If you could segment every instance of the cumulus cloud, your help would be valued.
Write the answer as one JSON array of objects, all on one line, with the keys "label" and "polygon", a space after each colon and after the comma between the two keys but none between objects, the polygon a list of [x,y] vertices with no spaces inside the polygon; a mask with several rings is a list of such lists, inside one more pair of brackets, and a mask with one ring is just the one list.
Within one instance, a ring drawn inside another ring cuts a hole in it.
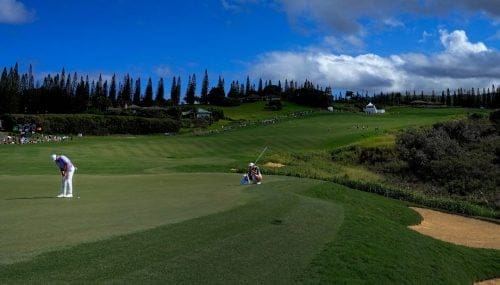
[{"label": "cumulus cloud", "polygon": [[18,24],[27,23],[33,21],[35,13],[27,9],[24,4],[16,0],[0,0],[0,23],[11,24]]},{"label": "cumulus cloud", "polygon": [[500,20],[500,6],[496,1],[486,0],[430,0],[426,1],[416,0],[359,0],[355,1],[339,0],[274,0],[280,4],[287,15],[295,22],[300,18],[315,22],[319,25],[327,28],[334,32],[354,34],[363,32],[364,28],[360,20],[370,19],[391,27],[403,27],[404,23],[402,19],[402,15],[410,14],[418,16],[427,15],[447,15],[452,12],[460,11],[466,14],[483,13],[496,20]]},{"label": "cumulus cloud", "polygon": [[292,21],[296,22],[296,20],[301,18],[314,21],[320,25],[337,32],[355,34],[362,32],[363,28],[358,19],[365,17],[380,18],[393,24],[399,23],[395,18],[388,18],[387,15],[391,15],[403,8],[408,10],[418,2],[417,0],[381,0],[377,1],[367,0],[348,1],[342,0],[276,0],[282,5],[283,9]]},{"label": "cumulus cloud", "polygon": [[481,42],[474,44],[469,42],[468,38],[464,30],[456,30],[450,34],[445,30],[440,30],[440,38],[441,42],[448,52],[454,54],[464,54],[479,53],[484,51],[488,51],[485,45]]},{"label": "cumulus cloud", "polygon": [[441,52],[429,55],[418,53],[408,53],[384,57],[374,54],[362,54],[357,56],[337,55],[321,51],[279,52],[281,51],[272,52],[261,55],[253,65],[250,74],[254,77],[269,78],[275,80],[296,80],[301,81],[308,79],[316,83],[326,86],[359,90],[430,90],[440,90],[448,88],[456,88],[487,87],[494,83],[500,76],[500,67],[497,63],[500,59],[500,52],[489,49],[482,43],[471,43],[464,31],[459,30],[449,33],[443,29],[440,33],[440,37],[443,48]]},{"label": "cumulus cloud", "polygon": [[435,9],[437,7],[442,9],[446,11],[450,11],[454,9],[461,8],[466,11],[473,12],[481,12],[486,14],[493,18],[500,19],[500,6],[497,1],[487,0],[442,0],[440,1],[428,1],[431,3],[428,5],[431,9]]}]

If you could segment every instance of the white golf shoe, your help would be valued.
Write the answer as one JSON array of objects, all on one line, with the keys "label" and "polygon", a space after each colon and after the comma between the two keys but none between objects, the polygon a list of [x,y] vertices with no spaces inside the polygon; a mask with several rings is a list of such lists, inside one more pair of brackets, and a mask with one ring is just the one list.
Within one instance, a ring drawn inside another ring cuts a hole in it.
[{"label": "white golf shoe", "polygon": [[64,194],[60,194],[56,197],[60,198],[64,198],[66,196]]},{"label": "white golf shoe", "polygon": [[68,194],[64,196],[67,198],[71,198],[74,196],[72,194]]}]

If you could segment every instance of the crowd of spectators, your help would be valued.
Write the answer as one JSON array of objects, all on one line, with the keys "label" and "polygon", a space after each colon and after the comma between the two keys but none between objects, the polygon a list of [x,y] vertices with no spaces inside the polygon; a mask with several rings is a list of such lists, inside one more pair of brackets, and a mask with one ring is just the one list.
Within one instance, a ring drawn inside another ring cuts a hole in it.
[{"label": "crowd of spectators", "polygon": [[46,135],[42,133],[42,128],[34,124],[19,124],[13,127],[12,132],[6,133],[0,133],[0,144],[32,144],[37,143],[56,142],[60,142],[72,139],[72,137],[64,135]]},{"label": "crowd of spectators", "polygon": [[37,143],[56,142],[60,142],[72,139],[72,137],[68,136],[48,135],[38,134],[26,135],[11,134],[7,135],[0,135],[0,142],[3,144],[33,144]]}]

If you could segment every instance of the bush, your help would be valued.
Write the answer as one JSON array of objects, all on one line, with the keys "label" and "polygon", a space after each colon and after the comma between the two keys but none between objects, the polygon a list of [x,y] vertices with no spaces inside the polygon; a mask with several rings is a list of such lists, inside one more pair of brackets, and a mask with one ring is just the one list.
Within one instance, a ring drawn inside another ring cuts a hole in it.
[{"label": "bush", "polygon": [[180,122],[170,119],[147,118],[128,116],[115,116],[91,115],[87,114],[67,115],[61,115],[6,115],[6,122],[13,123],[34,123],[41,126],[44,133],[51,134],[73,134],[82,133],[88,135],[128,134],[139,134],[172,133],[179,132],[180,126]]},{"label": "bush", "polygon": [[208,111],[212,112],[212,117],[213,121],[218,121],[225,118],[224,113],[225,112],[221,109],[212,108],[208,108]]},{"label": "bush", "polygon": [[273,111],[277,111],[282,109],[282,104],[281,100],[270,100],[266,105],[266,109],[272,110]]},{"label": "bush", "polygon": [[397,136],[396,143],[396,149],[398,157],[407,164],[409,170],[423,183],[435,187],[443,194],[466,197],[476,203],[496,207],[500,207],[495,201],[496,190],[500,185],[500,138],[494,131],[492,124],[487,120],[480,118],[468,119],[470,120],[456,121],[435,124],[431,129],[409,130]]},{"label": "bush", "polygon": [[394,161],[396,158],[396,154],[393,148],[385,147],[374,147],[372,148],[368,148],[362,149],[359,155],[359,161],[360,163],[369,164],[373,165],[374,164],[388,163]]},{"label": "bush", "polygon": [[477,216],[496,219],[500,219],[500,212],[478,206],[466,201],[461,201],[447,198],[435,197],[430,197],[414,191],[390,187],[380,184],[355,180],[351,180],[347,178],[333,178],[332,181],[336,183],[344,185],[351,188],[380,195],[391,198],[405,201],[432,208],[444,210],[450,212],[472,216]]},{"label": "bush", "polygon": [[493,124],[499,134],[500,134],[500,110],[493,111],[490,115],[489,119]]}]

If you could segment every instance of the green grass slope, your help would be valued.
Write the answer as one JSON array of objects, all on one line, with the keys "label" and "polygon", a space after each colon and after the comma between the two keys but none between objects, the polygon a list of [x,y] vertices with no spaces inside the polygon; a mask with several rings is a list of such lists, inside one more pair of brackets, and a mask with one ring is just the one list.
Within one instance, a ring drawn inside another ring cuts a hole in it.
[{"label": "green grass slope", "polygon": [[0,263],[9,263],[30,258],[42,252],[71,246],[81,243],[156,227],[161,225],[180,222],[233,208],[248,202],[252,197],[237,187],[239,175],[217,174],[175,174],[110,176],[80,175],[76,173],[74,180],[74,199],[57,199],[59,178],[47,175],[1,176],[2,186],[0,193],[1,222],[0,227]]},{"label": "green grass slope", "polygon": [[[220,131],[209,135],[84,137],[64,143],[29,145],[0,145],[0,282],[4,284],[29,283],[183,283],[187,284],[234,283],[431,284],[469,284],[473,281],[500,276],[500,251],[465,248],[429,238],[408,229],[408,225],[418,223],[421,218],[404,203],[319,180],[265,175],[263,185],[238,186],[240,174],[231,173],[232,168],[244,169],[266,146],[270,147],[261,161],[282,161],[288,164],[279,172],[293,176],[327,178],[349,171],[352,175],[367,176],[363,170],[347,170],[331,164],[327,153],[334,147],[382,141],[399,129],[427,124],[466,115],[467,109],[415,109],[395,108],[385,116],[370,116],[348,113],[321,113],[298,118],[290,118],[266,125],[255,124],[229,131]],[[80,199],[55,199],[59,185],[58,171],[49,157],[51,153],[65,153],[80,167],[74,178],[75,193]]]}]

